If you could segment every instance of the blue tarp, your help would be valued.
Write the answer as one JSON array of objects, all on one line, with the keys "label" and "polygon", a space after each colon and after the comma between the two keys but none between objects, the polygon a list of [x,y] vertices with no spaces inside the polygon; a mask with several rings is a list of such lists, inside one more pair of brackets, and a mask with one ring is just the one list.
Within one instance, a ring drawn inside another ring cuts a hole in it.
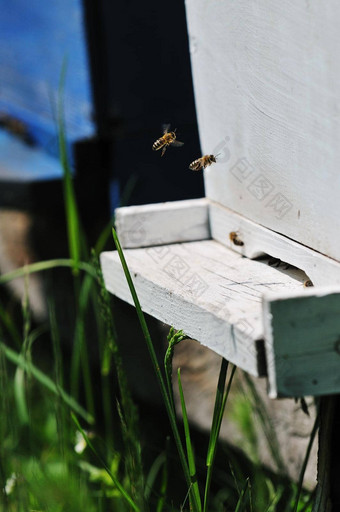
[{"label": "blue tarp", "polygon": [[0,111],[23,121],[40,146],[49,154],[57,155],[58,149],[56,142],[56,115],[55,108],[58,96],[58,88],[64,59],[67,58],[67,66],[64,96],[64,108],[68,143],[90,135],[94,133],[94,124],[91,119],[92,103],[83,16],[81,0],[56,0],[52,2],[45,2],[41,0],[0,0]]}]

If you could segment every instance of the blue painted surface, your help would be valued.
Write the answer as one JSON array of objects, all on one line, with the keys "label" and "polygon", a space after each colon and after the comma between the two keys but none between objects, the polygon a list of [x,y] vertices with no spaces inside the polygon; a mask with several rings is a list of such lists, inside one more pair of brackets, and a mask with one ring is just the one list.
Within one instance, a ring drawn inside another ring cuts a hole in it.
[{"label": "blue painted surface", "polygon": [[0,131],[0,181],[17,182],[21,183],[46,180],[59,179],[62,177],[62,169],[58,158],[49,155],[38,148],[29,146],[23,143],[15,137],[3,131]]},{"label": "blue painted surface", "polygon": [[58,93],[58,86],[64,58],[67,57],[67,70],[64,95],[64,103],[67,137],[69,143],[92,134],[95,128],[91,118],[92,104],[81,0],[56,0],[52,2],[45,2],[41,0],[0,0],[0,110],[23,121],[27,125],[30,132],[44,150],[50,154],[57,155],[58,151],[55,109]]}]

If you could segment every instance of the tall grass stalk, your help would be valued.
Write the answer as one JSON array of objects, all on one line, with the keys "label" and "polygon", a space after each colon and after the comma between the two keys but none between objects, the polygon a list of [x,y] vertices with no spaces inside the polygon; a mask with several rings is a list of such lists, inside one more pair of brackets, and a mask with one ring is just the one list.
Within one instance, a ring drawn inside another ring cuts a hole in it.
[{"label": "tall grass stalk", "polygon": [[135,405],[132,399],[117,342],[117,337],[116,330],[111,311],[109,294],[105,286],[103,277],[97,256],[92,250],[92,262],[97,274],[97,281],[99,288],[99,306],[105,328],[106,339],[102,352],[105,358],[103,361],[102,371],[107,375],[110,367],[106,366],[109,364],[106,349],[109,349],[112,355],[117,376],[120,394],[120,404],[118,404],[118,410],[121,420],[122,434],[127,452],[126,461],[126,465],[134,490],[133,495],[135,500],[141,508],[145,508],[144,493],[145,486],[143,469],[141,451],[138,413]]},{"label": "tall grass stalk", "polygon": [[176,414],[173,393],[173,382],[172,384],[173,364],[172,366],[173,359],[175,346],[182,341],[189,338],[181,331],[176,332],[172,326],[167,337],[168,343],[168,347],[165,354],[164,361],[165,374],[169,399],[171,403],[174,414]]},{"label": "tall grass stalk", "polygon": [[233,378],[236,370],[236,366],[233,366],[226,389],[225,388],[228,366],[228,362],[224,359],[222,359],[218,382],[216,393],[215,403],[213,415],[206,461],[207,472],[204,496],[204,502],[203,511],[207,512],[208,508],[210,489],[213,469],[217,446],[217,443],[219,435],[223,417]]},{"label": "tall grass stalk", "polygon": [[[150,355],[156,377],[158,381],[165,406],[167,412],[174,437],[183,471],[189,490],[192,484],[188,465],[177,425],[176,418],[171,401],[168,395],[166,386],[161,371],[153,345],[153,343],[139,301],[130,273],[118,238],[114,228],[112,230],[114,240],[120,259],[129,288],[135,305],[137,314]],[[195,493],[190,491],[193,509],[196,512],[200,512],[200,506],[197,501]]]},{"label": "tall grass stalk", "polygon": [[85,275],[83,281],[77,285],[79,285],[79,291],[76,309],[76,315],[73,339],[74,338],[71,362],[71,392],[73,396],[78,397],[79,395],[80,371],[83,371],[83,379],[85,390],[86,401],[88,410],[92,413],[94,412],[94,402],[88,357],[87,351],[86,338],[85,322],[90,300],[90,294],[95,281],[90,275]]},{"label": "tall grass stalk", "polygon": [[178,384],[181,404],[183,421],[185,436],[187,454],[187,458],[189,467],[192,491],[191,495],[189,495],[190,503],[192,502],[191,496],[194,494],[197,504],[198,502],[200,512],[202,510],[202,506],[198,484],[197,475],[196,465],[195,460],[194,453],[191,441],[190,430],[186,407],[185,402],[180,373],[180,369],[179,368],[177,373],[178,377]]},{"label": "tall grass stalk", "polygon": [[320,417],[320,410],[318,410],[314,423],[310,436],[309,442],[307,448],[303,463],[301,469],[298,482],[296,495],[295,497],[294,504],[292,512],[297,512],[298,510],[301,495],[306,468],[308,463],[311,451],[317,431],[319,427]]},{"label": "tall grass stalk", "polygon": [[58,95],[58,106],[57,111],[59,151],[59,156],[63,172],[63,179],[64,201],[67,225],[67,229],[70,255],[74,263],[74,273],[78,275],[78,266],[81,254],[81,236],[79,216],[73,184],[71,168],[69,162],[67,150],[64,116],[64,103],[63,105],[65,80],[67,67],[67,62],[65,58],[62,65],[60,77]]},{"label": "tall grass stalk", "polygon": [[[55,382],[57,389],[62,390],[64,386],[64,380],[62,360],[62,353],[61,349],[58,325],[54,306],[50,298],[48,305],[50,324],[50,330],[53,349]],[[55,413],[59,446],[61,455],[64,461],[68,462],[69,456],[67,448],[67,441],[69,432],[68,423],[66,419],[66,412],[60,394],[55,405]]]},{"label": "tall grass stalk", "polygon": [[244,373],[244,377],[247,387],[247,392],[246,394],[247,398],[251,400],[253,409],[254,409],[258,417],[264,433],[268,448],[279,472],[283,475],[287,475],[288,473],[285,463],[281,454],[281,448],[274,428],[271,421],[264,402],[257,390],[250,376]]},{"label": "tall grass stalk", "polygon": [[[27,393],[27,380],[29,377],[28,373],[23,368],[18,366],[15,373],[14,380],[14,392],[17,408],[18,418],[22,425],[29,425],[29,416],[26,391]],[[23,341],[21,349],[21,357],[29,363],[31,360],[30,353],[31,343],[29,343],[29,336],[31,324],[31,317],[29,308],[28,291],[28,276],[25,276],[25,291],[22,305],[23,319]]]}]

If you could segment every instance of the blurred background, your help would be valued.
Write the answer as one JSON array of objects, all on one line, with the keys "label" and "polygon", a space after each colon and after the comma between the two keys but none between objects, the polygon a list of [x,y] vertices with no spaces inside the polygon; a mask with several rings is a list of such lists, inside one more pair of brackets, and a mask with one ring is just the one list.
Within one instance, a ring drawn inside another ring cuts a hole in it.
[{"label": "blurred background", "polygon": [[[63,212],[61,181],[62,171],[58,157],[57,106],[60,95],[60,80],[64,70],[65,76],[62,97],[68,147],[74,173],[74,178],[81,219],[90,242],[95,240],[119,203],[138,204],[199,197],[204,196],[202,175],[188,172],[188,164],[200,154],[192,84],[184,2],[176,2],[171,5],[153,0],[143,3],[133,0],[114,2],[106,0],[60,0],[47,6],[40,0],[6,2],[1,0],[0,40],[0,207],[28,211],[34,216],[39,235],[35,236],[34,249],[44,258],[48,257],[50,242],[55,257],[55,239],[61,231]],[[151,150],[153,142],[161,136],[163,123],[171,123],[171,129],[177,128],[177,137],[186,144],[180,149],[169,149],[164,158]],[[43,248],[40,242],[43,234]]]}]

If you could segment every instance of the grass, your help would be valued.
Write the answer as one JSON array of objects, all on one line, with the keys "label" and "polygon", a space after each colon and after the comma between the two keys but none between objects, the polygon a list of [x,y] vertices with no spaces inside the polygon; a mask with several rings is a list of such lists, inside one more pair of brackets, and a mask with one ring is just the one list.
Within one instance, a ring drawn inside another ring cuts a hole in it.
[{"label": "grass", "polygon": [[[153,365],[172,435],[165,433],[163,441],[152,461],[150,443],[142,433],[143,427],[137,406],[132,398],[120,351],[110,296],[105,288],[98,260],[98,253],[109,231],[105,229],[91,255],[87,250],[83,233],[66,150],[62,103],[58,107],[60,160],[64,170],[64,192],[69,250],[69,257],[34,263],[0,277],[0,286],[20,277],[25,278],[28,288],[30,274],[64,270],[73,293],[64,297],[65,306],[74,312],[74,319],[67,327],[67,350],[64,345],[58,307],[52,293],[48,298],[48,317],[44,325],[36,325],[32,321],[27,293],[21,310],[13,308],[9,300],[0,304],[0,477],[1,497],[0,510],[12,512],[60,512],[64,511],[103,512],[191,511],[196,512],[293,512],[312,511],[313,494],[303,490],[303,476],[317,427],[316,420],[299,481],[296,485],[284,476],[284,463],[265,406],[261,402],[252,383],[248,381],[249,401],[240,404],[239,413],[251,441],[255,444],[252,411],[256,409],[279,475],[270,474],[256,460],[252,464],[218,442],[219,435],[236,369],[222,359],[210,432],[206,439],[194,430],[187,415],[185,392],[182,386],[181,371],[176,369],[183,420],[178,419],[175,409],[173,389],[173,358],[176,345],[186,339],[185,333],[170,328],[163,365],[159,360],[117,236],[113,229],[113,237],[129,285],[141,331]],[[151,417],[150,421],[158,428],[158,417]],[[64,70],[60,84],[60,98],[62,98]],[[1,293],[8,299],[5,289]]]},{"label": "grass", "polygon": [[[157,359],[152,340],[115,232],[114,237],[136,306],[136,311],[163,397],[187,490],[187,496],[169,494],[169,481],[178,476],[170,473],[171,457],[168,441],[164,440],[168,447],[157,454],[150,468],[145,468],[142,440],[139,431],[138,411],[132,399],[119,350],[110,297],[105,288],[95,252],[86,262],[78,261],[75,275],[73,261],[57,260],[35,264],[1,277],[3,283],[19,276],[29,276],[31,272],[46,272],[61,265],[70,268],[69,280],[78,282],[77,313],[70,339],[78,356],[71,355],[71,373],[64,361],[53,298],[49,298],[49,325],[35,327],[30,317],[28,299],[24,301],[21,316],[22,331],[20,348],[18,344],[17,322],[2,306],[0,336],[1,390],[0,475],[3,492],[2,510],[14,512],[27,510],[52,511],[66,510],[103,511],[191,510],[198,511],[311,511],[311,495],[302,489],[304,463],[299,484],[295,484],[283,478],[271,476],[257,463],[250,470],[229,453],[225,456],[224,485],[217,484],[222,471],[216,464],[219,433],[235,371],[222,359],[209,440],[205,454],[195,448],[195,437],[187,415],[179,368],[177,372],[181,402],[183,422],[179,421],[175,412],[172,377],[174,348],[187,337],[183,333],[170,328],[163,366]],[[83,370],[90,360],[81,354],[88,349],[86,338],[86,317],[90,310],[96,326],[101,386],[100,397],[92,390],[94,401],[103,400],[97,411],[88,395],[87,386],[92,385],[93,377]],[[276,439],[269,431],[269,418],[254,389],[249,384],[249,406],[243,414],[251,417],[252,399],[260,409],[261,420],[279,469],[282,464]],[[39,359],[38,348],[43,339],[51,344],[51,362],[47,362]],[[119,389],[114,389],[110,384],[114,373]],[[246,423],[251,426],[251,418],[247,417]],[[315,423],[312,440],[318,427]],[[104,428],[99,424],[104,417]]]}]

